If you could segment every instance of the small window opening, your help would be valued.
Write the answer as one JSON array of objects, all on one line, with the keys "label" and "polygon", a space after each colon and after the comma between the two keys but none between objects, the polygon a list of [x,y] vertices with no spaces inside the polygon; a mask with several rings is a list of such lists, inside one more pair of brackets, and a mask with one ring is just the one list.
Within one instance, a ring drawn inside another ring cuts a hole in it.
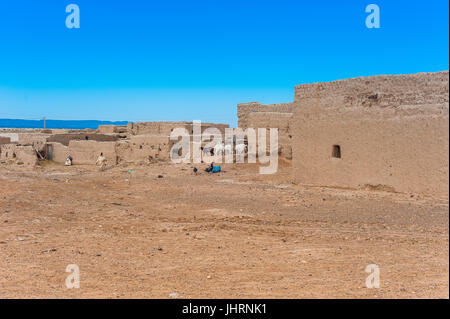
[{"label": "small window opening", "polygon": [[335,158],[341,158],[341,149],[340,145],[333,145],[332,153],[332,157]]}]

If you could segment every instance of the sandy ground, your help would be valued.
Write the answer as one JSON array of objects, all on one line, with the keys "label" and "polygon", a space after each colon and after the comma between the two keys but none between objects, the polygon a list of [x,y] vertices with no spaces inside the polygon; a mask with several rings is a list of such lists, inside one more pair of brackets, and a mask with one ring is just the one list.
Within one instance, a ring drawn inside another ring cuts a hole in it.
[{"label": "sandy ground", "polygon": [[[449,213],[448,200],[406,194],[311,187],[291,184],[288,180],[289,167],[283,167],[276,176],[257,175],[257,167],[246,164],[225,166],[225,172],[212,175],[203,172],[194,177],[191,165],[153,164],[149,166],[119,166],[100,173],[93,167],[48,165],[29,170],[10,166],[0,166],[0,298],[160,298],[178,297],[183,298],[449,298]],[[365,284],[367,274],[364,269],[370,264],[377,264],[380,270],[380,288],[368,289]],[[65,284],[68,264],[77,264],[80,270],[80,288],[68,289]]]}]

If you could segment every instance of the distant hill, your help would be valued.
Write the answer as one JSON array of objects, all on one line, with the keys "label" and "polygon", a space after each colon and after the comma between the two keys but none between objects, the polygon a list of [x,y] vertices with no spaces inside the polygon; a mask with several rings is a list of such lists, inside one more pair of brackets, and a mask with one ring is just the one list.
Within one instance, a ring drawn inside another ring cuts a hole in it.
[{"label": "distant hill", "polygon": [[[46,128],[49,129],[97,129],[99,125],[127,125],[128,121],[118,121],[114,122],[110,121],[86,120],[46,120]],[[10,119],[0,119],[0,128],[43,128],[44,124],[43,120],[32,120]]]}]

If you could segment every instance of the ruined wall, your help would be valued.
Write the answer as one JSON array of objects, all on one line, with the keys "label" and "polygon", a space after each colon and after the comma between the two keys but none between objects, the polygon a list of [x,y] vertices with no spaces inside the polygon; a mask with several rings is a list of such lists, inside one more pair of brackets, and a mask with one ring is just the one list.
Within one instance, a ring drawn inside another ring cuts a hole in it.
[{"label": "ruined wall", "polygon": [[251,102],[249,103],[244,103],[238,104],[237,108],[238,122],[238,127],[245,129],[250,127],[248,119],[250,114],[259,112],[282,113],[293,113],[293,103],[264,104],[261,104],[257,102]]},{"label": "ruined wall", "polygon": [[119,163],[148,163],[157,160],[170,160],[170,149],[174,142],[169,141],[169,136],[161,135],[138,135],[132,137],[128,140],[124,140],[108,142],[95,141],[91,140],[71,140],[68,146],[55,142],[47,143],[53,148],[52,155],[52,160],[59,163],[64,163],[68,155],[72,156],[74,165],[94,165],[101,152],[108,159],[108,165],[115,165]]},{"label": "ruined wall", "polygon": [[125,125],[101,125],[99,126],[98,127],[98,133],[103,134],[111,134],[126,133],[127,131],[127,126]]},{"label": "ruined wall", "polygon": [[95,165],[95,164],[101,152],[107,160],[109,165],[117,165],[116,142],[112,142],[86,141],[71,140],[69,143],[69,153],[73,159],[72,163],[75,165]]},{"label": "ruined wall", "polygon": [[264,112],[255,112],[248,114],[246,119],[248,126],[254,128],[266,128],[267,130],[266,140],[267,148],[270,140],[270,128],[278,128],[278,139],[279,155],[283,157],[288,159],[292,159],[292,135],[290,127],[290,122],[292,118],[292,113]]},{"label": "ruined wall", "polygon": [[[305,184],[359,188],[372,188],[403,192],[420,193],[448,197],[449,159],[448,155],[449,147],[449,83],[448,72],[438,72],[407,75],[378,76],[296,86],[294,114],[292,123],[293,139],[293,176],[296,182]],[[335,158],[338,145],[340,149],[340,158]]]},{"label": "ruined wall", "polygon": [[[290,103],[270,104],[266,105],[255,102],[247,103],[238,104],[238,127],[243,129],[252,128],[256,129],[259,128],[278,128],[279,155],[287,159],[292,159],[292,135],[289,124],[292,118],[292,115],[294,104]],[[269,132],[268,130],[266,140],[267,140],[266,144],[269,145]]]},{"label": "ruined wall", "polygon": [[[132,135],[170,135],[174,129],[179,128],[185,128],[191,136],[193,133],[193,122],[138,122],[136,123],[128,123],[128,132]],[[206,128],[212,127],[217,128],[223,135],[225,132],[225,128],[229,128],[229,125],[225,124],[205,123],[201,123],[201,129],[202,133]]]},{"label": "ruined wall", "polygon": [[52,134],[34,133],[18,133],[18,143],[22,145],[32,145],[37,151],[41,152],[45,151],[45,147],[48,139],[51,135]]},{"label": "ruined wall", "polygon": [[98,134],[92,133],[74,133],[72,134],[57,134],[53,135],[48,138],[48,142],[57,142],[63,144],[63,145],[68,146],[70,141],[74,140],[77,141],[105,141],[103,142],[110,141],[114,141],[118,140],[118,137],[113,135]]},{"label": "ruined wall", "polygon": [[9,137],[1,137],[0,135],[0,145],[5,144],[10,144],[11,142],[11,138]]},{"label": "ruined wall", "polygon": [[184,127],[188,130],[189,134],[192,134],[192,127],[191,123],[187,122],[139,122],[135,123],[128,123],[128,132],[134,135],[160,135],[158,134],[170,135],[173,129],[180,127]]},{"label": "ruined wall", "polygon": [[0,137],[6,138],[10,138],[10,141],[13,142],[18,142],[19,138],[19,134],[14,132],[0,132]]},{"label": "ruined wall", "polygon": [[148,163],[157,160],[170,160],[170,150],[174,142],[170,141],[169,136],[165,135],[152,135],[139,135],[133,136],[128,140],[117,142],[116,149],[119,162],[144,163]]},{"label": "ruined wall", "polygon": [[38,164],[38,159],[36,153],[31,146],[27,145],[28,146],[13,144],[4,144],[0,146],[0,162],[13,162],[19,165],[31,166],[32,167]]},{"label": "ruined wall", "polygon": [[115,141],[111,142],[102,142],[90,140],[91,141],[79,140],[71,140],[67,146],[57,142],[49,142],[47,146],[52,148],[52,161],[63,164],[68,156],[72,156],[72,165],[95,165],[98,157],[102,153],[107,159],[109,165],[117,165],[117,156],[115,147],[116,143]]},{"label": "ruined wall", "polygon": [[49,159],[57,163],[61,163],[61,164],[65,163],[66,158],[70,155],[69,147],[57,142],[51,142],[47,143],[47,152]]}]

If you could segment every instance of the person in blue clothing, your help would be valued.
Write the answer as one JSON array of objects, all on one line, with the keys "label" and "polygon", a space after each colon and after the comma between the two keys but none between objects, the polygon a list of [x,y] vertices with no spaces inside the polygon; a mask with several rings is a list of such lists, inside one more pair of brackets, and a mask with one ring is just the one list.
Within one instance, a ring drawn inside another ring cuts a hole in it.
[{"label": "person in blue clothing", "polygon": [[211,173],[217,173],[221,171],[221,167],[219,166],[214,166],[214,165],[213,161],[205,170],[206,172]]}]

